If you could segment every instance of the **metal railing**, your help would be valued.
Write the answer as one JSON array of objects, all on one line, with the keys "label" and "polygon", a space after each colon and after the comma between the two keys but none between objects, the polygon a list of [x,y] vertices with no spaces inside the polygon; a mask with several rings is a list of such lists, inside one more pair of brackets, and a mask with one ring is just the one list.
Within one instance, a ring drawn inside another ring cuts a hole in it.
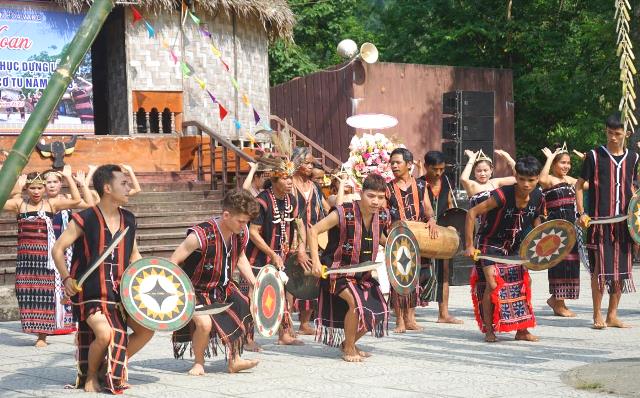
[{"label": "metal railing", "polygon": [[[308,146],[312,148],[312,153],[314,151],[320,154],[321,163],[325,171],[330,171],[341,166],[343,162],[334,156],[316,143],[289,124],[288,125],[289,130],[296,138],[296,142],[299,140],[304,142]],[[285,121],[274,115],[270,115],[270,120],[276,124],[276,130],[280,131],[285,125]],[[333,167],[329,167],[327,164],[327,160],[328,160],[334,163]],[[315,154],[313,156],[317,158]]]},{"label": "metal railing", "polygon": [[[218,171],[221,176],[222,194],[224,196],[232,183],[229,180],[229,150],[235,154],[235,166],[234,171],[236,189],[242,185],[240,179],[241,174],[240,169],[240,161],[242,159],[248,162],[255,162],[254,158],[244,152],[226,138],[216,133],[198,121],[186,121],[182,123],[183,131],[188,127],[193,127],[197,130],[197,134],[200,138],[200,142],[196,149],[198,165],[197,170],[197,176],[200,181],[204,180],[203,151],[204,144],[202,138],[204,133],[210,137],[209,149],[210,159],[210,181],[212,190],[218,190]],[[221,166],[219,171],[216,167],[216,151],[219,146],[222,146]]]}]

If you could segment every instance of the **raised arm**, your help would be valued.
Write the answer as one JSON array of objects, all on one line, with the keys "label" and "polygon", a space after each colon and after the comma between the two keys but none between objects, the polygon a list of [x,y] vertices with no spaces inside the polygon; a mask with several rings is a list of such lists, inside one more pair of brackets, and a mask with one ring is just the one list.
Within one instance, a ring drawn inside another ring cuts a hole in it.
[{"label": "raised arm", "polygon": [[541,150],[546,157],[546,161],[541,171],[539,178],[539,182],[543,188],[547,188],[553,185],[552,178],[550,174],[550,169],[552,164],[555,157],[560,151],[558,148],[554,153],[548,148],[546,147]]},{"label": "raised arm", "polygon": [[251,186],[256,170],[257,172],[258,165],[257,163],[251,162],[248,164],[250,165],[250,169],[248,174],[243,184],[242,188],[246,190],[251,191]]},{"label": "raised arm", "polygon": [[460,176],[460,181],[468,195],[471,196],[475,193],[474,187],[476,183],[471,180],[471,174],[476,160],[479,152],[474,152],[470,150],[465,150],[464,152],[468,159],[467,163]]},{"label": "raised arm", "polygon": [[516,162],[515,161],[508,152],[507,152],[503,150],[497,149],[493,152],[497,155],[503,158],[508,164],[511,169],[513,174],[515,174],[515,166]]},{"label": "raised arm", "polygon": [[23,190],[26,183],[27,178],[26,174],[23,174],[19,176],[19,177],[11,192],[9,197],[12,198],[17,196],[21,196]]},{"label": "raised arm", "polygon": [[135,174],[133,169],[131,165],[122,164],[121,166],[126,173],[131,178],[132,188],[129,193],[129,196],[132,196],[142,191],[141,187]]},{"label": "raised arm", "polygon": [[50,199],[51,206],[53,211],[57,212],[61,210],[76,208],[81,204],[82,200],[78,189],[72,175],[71,167],[69,165],[65,165],[61,173],[61,174],[66,181],[70,191],[71,199],[63,198],[54,198]]},{"label": "raised arm", "polygon": [[79,186],[82,193],[83,200],[81,202],[77,207],[83,209],[86,208],[93,207],[95,204],[92,192],[91,191],[86,183],[86,179],[85,175],[83,171],[77,171],[75,175],[74,174],[74,179]]}]

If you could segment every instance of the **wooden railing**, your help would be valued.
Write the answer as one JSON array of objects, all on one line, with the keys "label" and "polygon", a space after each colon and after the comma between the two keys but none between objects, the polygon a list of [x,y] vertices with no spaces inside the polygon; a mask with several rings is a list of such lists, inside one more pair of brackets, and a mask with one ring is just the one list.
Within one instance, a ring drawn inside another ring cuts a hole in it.
[{"label": "wooden railing", "polygon": [[[234,152],[234,163],[235,185],[237,189],[242,185],[240,179],[241,174],[240,169],[240,165],[241,159],[250,162],[255,162],[254,158],[250,156],[224,137],[216,133],[198,121],[185,121],[182,125],[184,131],[188,127],[194,127],[200,137],[200,143],[197,148],[197,162],[198,160],[197,174],[200,181],[204,180],[203,151],[203,143],[202,138],[204,133],[210,137],[210,147],[209,151],[210,157],[210,169],[209,167],[211,186],[211,190],[218,190],[218,173],[221,177],[222,193],[224,196],[232,183],[229,179],[229,168],[230,164],[229,155],[229,151]],[[216,147],[222,146],[222,153],[219,171],[216,166]]]},{"label": "wooden railing", "polygon": [[[320,160],[325,171],[330,171],[341,166],[342,162],[337,158],[313,141],[289,124],[288,126],[289,130],[296,138],[296,142],[300,141],[304,142],[304,145],[311,147],[313,156]],[[276,126],[275,130],[279,131],[285,127],[285,121],[275,115],[271,115],[270,119]],[[327,160],[331,161],[334,165],[327,165]],[[315,154],[318,153],[319,157]]]}]

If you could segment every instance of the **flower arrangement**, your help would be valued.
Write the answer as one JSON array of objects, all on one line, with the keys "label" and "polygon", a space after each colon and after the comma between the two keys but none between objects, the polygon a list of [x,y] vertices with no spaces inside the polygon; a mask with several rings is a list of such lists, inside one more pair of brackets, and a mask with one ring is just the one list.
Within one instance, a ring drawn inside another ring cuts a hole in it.
[{"label": "flower arrangement", "polygon": [[344,169],[354,181],[358,188],[362,187],[363,180],[371,173],[379,174],[384,177],[387,182],[390,182],[394,177],[389,164],[391,152],[398,147],[405,147],[401,144],[395,144],[384,135],[380,133],[370,134],[364,133],[362,137],[354,136],[351,141],[349,147],[350,151],[349,158],[344,165]]}]

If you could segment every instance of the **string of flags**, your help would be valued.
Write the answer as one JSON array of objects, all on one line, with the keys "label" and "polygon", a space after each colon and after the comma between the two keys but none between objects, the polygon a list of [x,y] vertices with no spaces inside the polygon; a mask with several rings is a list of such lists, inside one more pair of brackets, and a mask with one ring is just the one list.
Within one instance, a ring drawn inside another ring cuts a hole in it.
[{"label": "string of flags", "polygon": [[[252,110],[254,122],[256,126],[260,125],[261,117],[256,108],[252,104],[248,95],[244,91],[240,89],[240,85],[231,72],[228,63],[223,59],[222,52],[216,45],[213,39],[213,35],[195,14],[188,9],[184,2],[182,2],[182,16],[181,20],[183,28],[188,17],[195,24],[201,34],[209,40],[209,47],[212,54],[220,63],[221,68],[226,72],[230,82],[236,92],[240,97],[243,104]],[[194,80],[202,90],[206,92],[213,104],[218,106],[219,121],[223,121],[229,113],[228,109],[224,106],[190,64],[176,55],[174,49],[178,36],[173,41],[171,46],[160,32],[161,46],[167,50],[174,65],[179,65],[182,75],[186,78],[190,78]],[[146,29],[150,39],[159,36],[153,26],[134,5],[131,5],[133,20],[133,26],[142,21]],[[234,116],[233,121],[234,126],[238,132],[242,129],[242,125],[238,118]],[[251,134],[250,129],[244,133],[252,144],[255,142],[255,137]],[[272,131],[267,120],[261,127],[265,130]]]}]

